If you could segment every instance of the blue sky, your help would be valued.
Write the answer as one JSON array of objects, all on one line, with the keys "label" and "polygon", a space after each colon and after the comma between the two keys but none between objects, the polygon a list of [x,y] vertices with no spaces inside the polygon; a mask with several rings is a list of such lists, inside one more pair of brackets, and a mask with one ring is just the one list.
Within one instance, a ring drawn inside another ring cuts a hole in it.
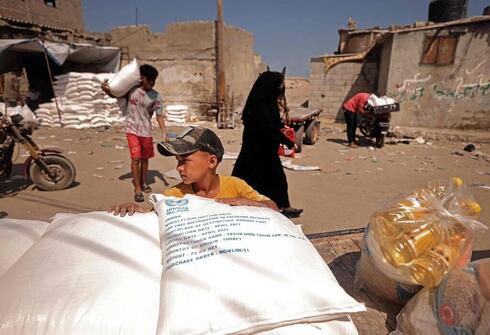
[{"label": "blue sky", "polygon": [[[428,0],[258,0],[223,0],[223,5],[225,22],[245,29],[253,33],[255,37],[255,49],[274,70],[287,66],[289,76],[307,76],[311,57],[335,51],[338,43],[338,29],[345,26],[350,15],[358,22],[359,29],[375,26],[386,27],[393,24],[405,24],[427,20]],[[138,8],[138,24],[148,24],[154,32],[163,32],[166,24],[177,21],[214,20],[216,16],[216,0],[82,0],[86,30],[102,32],[109,31],[113,26],[135,24],[136,18],[136,8]],[[468,15],[481,15],[484,7],[490,5],[489,0],[469,0]]]}]

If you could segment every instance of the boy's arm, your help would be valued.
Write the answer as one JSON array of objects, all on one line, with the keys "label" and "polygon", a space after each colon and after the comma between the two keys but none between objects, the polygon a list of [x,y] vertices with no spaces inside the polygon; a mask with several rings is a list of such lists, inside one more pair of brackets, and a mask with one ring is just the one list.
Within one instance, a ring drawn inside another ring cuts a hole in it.
[{"label": "boy's arm", "polygon": [[168,140],[165,123],[163,114],[157,114],[156,117],[157,122],[162,132],[162,135],[163,141],[167,141]]},{"label": "boy's arm", "polygon": [[166,129],[163,112],[163,100],[160,94],[158,93],[154,104],[152,108],[156,115],[156,119],[160,129],[161,128],[163,141],[168,141]]},{"label": "boy's arm", "polygon": [[279,211],[279,209],[273,200],[266,200],[258,201],[252,200],[245,198],[224,198],[222,199],[216,199],[217,202],[227,204],[233,206],[247,206],[262,207],[266,207],[274,210]]},{"label": "boy's arm", "polygon": [[266,207],[274,210],[279,211],[279,209],[275,202],[259,193],[249,185],[243,180],[239,178],[234,177],[230,177],[230,182],[229,182],[236,191],[237,197],[233,198],[228,198],[216,199],[217,202],[223,203],[234,206],[245,206]]}]

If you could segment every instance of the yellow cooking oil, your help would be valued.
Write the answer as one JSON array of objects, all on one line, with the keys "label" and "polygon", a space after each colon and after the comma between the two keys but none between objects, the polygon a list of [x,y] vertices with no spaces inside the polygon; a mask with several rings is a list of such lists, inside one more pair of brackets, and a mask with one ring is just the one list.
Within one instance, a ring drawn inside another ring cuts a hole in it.
[{"label": "yellow cooking oil", "polygon": [[441,244],[427,251],[415,259],[401,270],[404,274],[414,282],[425,287],[433,287],[438,285],[443,277],[455,263],[460,256],[460,249],[456,246],[452,246],[445,244]]}]

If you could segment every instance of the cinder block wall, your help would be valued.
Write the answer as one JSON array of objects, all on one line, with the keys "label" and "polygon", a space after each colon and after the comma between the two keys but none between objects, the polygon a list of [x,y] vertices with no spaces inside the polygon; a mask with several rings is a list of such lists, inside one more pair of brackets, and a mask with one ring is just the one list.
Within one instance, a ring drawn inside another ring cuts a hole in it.
[{"label": "cinder block wall", "polygon": [[256,65],[256,55],[254,51],[254,45],[255,41],[252,33],[236,27],[230,26],[225,26],[224,32],[225,78],[227,89],[228,99],[233,98],[235,108],[241,106],[245,101],[252,86],[258,75],[261,61]]},{"label": "cinder block wall", "polygon": [[310,84],[310,91],[309,108],[323,108],[322,116],[331,119],[339,121],[343,120],[343,116],[339,112],[343,102],[359,92],[376,92],[377,87],[378,67],[377,63],[371,62],[348,62],[338,64],[325,73],[324,57],[320,57],[311,59],[310,66],[310,74],[309,78]]},{"label": "cinder block wall", "polygon": [[[423,127],[469,129],[490,129],[490,46],[489,42],[490,30],[490,20],[459,27],[449,27],[439,30],[426,30],[402,32],[394,35],[392,44],[388,44],[384,47],[390,51],[385,53],[391,58],[386,65],[388,69],[383,71],[389,74],[379,81],[385,80],[386,93],[400,103],[401,109],[399,113],[393,113],[392,120],[393,125]],[[425,38],[436,35],[441,36],[454,36],[458,37],[453,63],[448,65],[430,65],[420,64],[424,48]]]}]

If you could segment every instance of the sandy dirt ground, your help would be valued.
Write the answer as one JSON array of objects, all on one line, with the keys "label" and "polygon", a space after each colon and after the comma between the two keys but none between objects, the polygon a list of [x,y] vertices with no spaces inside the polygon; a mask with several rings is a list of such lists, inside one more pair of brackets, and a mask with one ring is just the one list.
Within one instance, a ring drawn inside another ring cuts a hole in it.
[{"label": "sandy dirt ground", "polygon": [[[490,185],[490,163],[467,155],[462,156],[451,154],[454,150],[464,148],[462,143],[435,142],[431,144],[388,144],[381,150],[371,150],[368,146],[349,150],[342,143],[346,134],[322,128],[319,140],[314,146],[305,146],[300,158],[292,160],[295,164],[320,166],[321,171],[286,171],[291,202],[294,207],[304,208],[304,215],[293,222],[304,225],[304,233],[314,233],[366,226],[372,213],[389,200],[402,193],[409,192],[430,181],[448,178],[455,175],[462,177],[467,184],[476,183]],[[22,164],[27,155],[23,148],[15,153],[16,158],[12,180],[0,183],[0,215],[11,218],[48,220],[57,212],[81,212],[103,210],[114,204],[132,201],[133,195],[130,172],[129,155],[124,134],[116,130],[105,131],[87,130],[82,131],[63,129],[38,129],[33,136],[41,147],[61,147],[77,168],[76,184],[67,190],[52,192],[39,191],[29,180],[22,178]],[[161,192],[179,181],[165,176],[165,172],[175,170],[176,159],[161,156],[157,154],[150,162],[149,181],[154,192]],[[242,129],[218,130],[214,128],[222,139],[227,153],[237,153],[240,149]],[[483,207],[481,221],[490,225],[490,191],[472,186],[472,192]],[[490,230],[476,235],[474,250],[490,258]],[[217,172],[230,175],[234,160],[224,160]],[[479,150],[490,154],[490,145],[481,145]],[[170,132],[178,133],[182,128],[170,127]],[[204,126],[214,127],[210,122]]]}]

